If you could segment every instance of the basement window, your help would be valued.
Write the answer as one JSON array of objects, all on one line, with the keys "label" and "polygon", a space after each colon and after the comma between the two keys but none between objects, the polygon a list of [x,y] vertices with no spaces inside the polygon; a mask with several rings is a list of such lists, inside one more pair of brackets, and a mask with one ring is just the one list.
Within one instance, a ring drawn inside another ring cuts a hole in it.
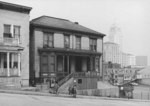
[{"label": "basement window", "polygon": [[82,79],[78,79],[78,84],[82,84]]}]

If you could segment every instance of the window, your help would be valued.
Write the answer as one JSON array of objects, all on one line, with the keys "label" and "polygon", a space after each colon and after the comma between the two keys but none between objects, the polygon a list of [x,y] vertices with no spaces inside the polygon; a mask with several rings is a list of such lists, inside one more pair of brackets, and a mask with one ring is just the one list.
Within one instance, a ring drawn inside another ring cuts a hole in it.
[{"label": "window", "polygon": [[67,34],[65,34],[64,37],[64,46],[65,48],[69,48],[70,46],[70,36]]},{"label": "window", "polygon": [[11,25],[6,25],[5,23],[4,28],[4,32],[3,36],[6,37],[10,38],[11,36],[12,38],[11,33]]},{"label": "window", "polygon": [[10,57],[9,61],[10,59],[10,65],[9,63],[10,67],[11,68],[18,68],[18,54],[16,53],[10,53]]},{"label": "window", "polygon": [[99,59],[100,58],[96,57],[96,62],[94,63],[97,65],[95,65],[97,73],[99,69]]},{"label": "window", "polygon": [[14,38],[15,38],[19,39],[20,42],[20,27],[21,26],[14,26],[13,32],[14,34]]},{"label": "window", "polygon": [[41,59],[42,68],[42,72],[47,72],[48,70],[48,56],[47,55],[43,55]]},{"label": "window", "polygon": [[78,79],[78,84],[82,84],[82,79]]},{"label": "window", "polygon": [[77,36],[76,37],[76,49],[81,49],[81,37]]},{"label": "window", "polygon": [[97,50],[97,40],[95,39],[90,39],[89,43],[90,45],[90,50],[95,51]]},{"label": "window", "polygon": [[54,44],[53,40],[54,41],[53,37],[53,33],[44,33],[43,38],[43,46],[46,47],[53,47],[54,46],[53,42]]},{"label": "window", "polygon": [[50,56],[50,63],[49,61],[50,65],[50,72],[54,72],[55,70],[55,56]]}]

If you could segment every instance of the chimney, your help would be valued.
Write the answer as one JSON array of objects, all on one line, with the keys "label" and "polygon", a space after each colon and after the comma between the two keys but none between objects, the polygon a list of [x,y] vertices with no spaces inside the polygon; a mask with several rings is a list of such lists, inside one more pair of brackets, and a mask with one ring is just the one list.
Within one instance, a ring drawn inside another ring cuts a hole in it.
[{"label": "chimney", "polygon": [[80,23],[77,22],[73,22],[78,25]]}]

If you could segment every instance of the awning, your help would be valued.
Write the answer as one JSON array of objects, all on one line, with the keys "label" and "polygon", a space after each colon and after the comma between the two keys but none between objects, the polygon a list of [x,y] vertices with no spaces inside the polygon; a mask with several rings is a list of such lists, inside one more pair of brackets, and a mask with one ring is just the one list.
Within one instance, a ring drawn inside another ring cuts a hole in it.
[{"label": "awning", "polygon": [[13,51],[22,51],[24,48],[20,46],[16,46],[4,45],[0,45],[0,52],[4,52]]},{"label": "awning", "polygon": [[43,52],[54,52],[59,53],[63,53],[67,54],[65,53],[72,54],[85,55],[102,55],[102,53],[101,52],[86,50],[82,50],[70,49],[56,48],[38,48],[38,49],[40,53]]}]

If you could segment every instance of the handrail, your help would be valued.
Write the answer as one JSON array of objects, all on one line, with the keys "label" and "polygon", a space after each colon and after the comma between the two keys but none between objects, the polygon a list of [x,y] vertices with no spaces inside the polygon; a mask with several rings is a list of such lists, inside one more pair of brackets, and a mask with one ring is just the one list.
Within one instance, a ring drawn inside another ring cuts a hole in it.
[{"label": "handrail", "polygon": [[72,73],[68,75],[64,78],[58,82],[59,87],[60,86],[70,79],[74,74],[75,73]]},{"label": "handrail", "polygon": [[73,73],[72,73],[68,75],[64,78],[58,82],[59,87],[60,86],[70,79],[70,78],[74,76],[75,77],[98,77],[97,72],[75,72]]}]

